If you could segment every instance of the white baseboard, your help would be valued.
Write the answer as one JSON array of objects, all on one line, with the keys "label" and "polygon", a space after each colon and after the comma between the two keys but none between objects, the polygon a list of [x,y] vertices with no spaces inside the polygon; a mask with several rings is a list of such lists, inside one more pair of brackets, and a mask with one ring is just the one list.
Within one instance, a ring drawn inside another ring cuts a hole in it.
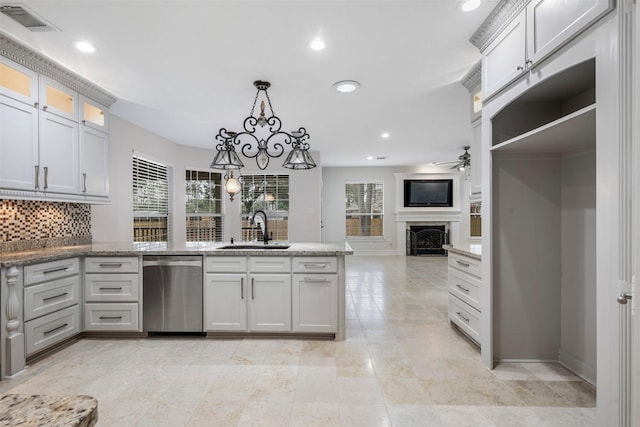
[{"label": "white baseboard", "polygon": [[596,383],[596,372],[595,368],[590,367],[580,360],[569,354],[559,349],[559,358],[558,362],[563,366],[594,386]]}]

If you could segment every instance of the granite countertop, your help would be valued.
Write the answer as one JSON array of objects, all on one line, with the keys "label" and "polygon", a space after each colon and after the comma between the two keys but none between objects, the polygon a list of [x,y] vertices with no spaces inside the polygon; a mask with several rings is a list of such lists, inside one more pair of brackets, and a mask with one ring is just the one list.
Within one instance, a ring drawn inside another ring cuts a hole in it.
[{"label": "granite countertop", "polygon": [[13,394],[8,394],[0,396],[0,427],[27,426],[68,427],[76,426],[81,427],[87,427],[94,426],[98,421],[97,401],[94,397],[81,395],[71,396],[56,396]]},{"label": "granite countertop", "polygon": [[474,259],[481,260],[482,245],[478,244],[454,245],[446,244],[442,247],[450,252],[461,255],[469,257]]},{"label": "granite countertop", "polygon": [[[289,248],[261,250],[258,242],[255,249],[221,249],[222,246],[228,246],[230,242],[187,243],[183,245],[168,245],[162,242],[142,243],[113,243],[96,243],[85,245],[64,246],[43,248],[20,252],[6,252],[0,255],[0,267],[23,265],[31,263],[44,262],[70,257],[81,256],[128,256],[151,255],[188,255],[227,256],[321,256],[352,255],[353,251],[348,243],[276,243],[269,246],[284,245],[289,245]],[[245,245],[249,242],[236,242],[235,245]]]}]

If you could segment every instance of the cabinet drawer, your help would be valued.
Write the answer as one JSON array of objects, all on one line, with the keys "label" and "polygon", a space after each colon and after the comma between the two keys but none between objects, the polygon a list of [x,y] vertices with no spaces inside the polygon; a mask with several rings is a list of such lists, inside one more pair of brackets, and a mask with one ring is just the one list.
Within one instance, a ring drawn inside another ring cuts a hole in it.
[{"label": "cabinet drawer", "polygon": [[85,300],[99,302],[137,302],[139,299],[139,274],[85,274]]},{"label": "cabinet drawer", "polygon": [[68,276],[79,273],[79,258],[69,258],[39,264],[29,265],[24,268],[25,282],[25,286],[50,280]]},{"label": "cabinet drawer", "polygon": [[481,307],[480,303],[481,299],[481,281],[480,279],[465,273],[459,271],[453,268],[449,268],[448,273],[448,278],[449,292],[479,311],[481,311]]},{"label": "cabinet drawer", "polygon": [[90,331],[139,331],[139,326],[138,303],[104,304],[87,303],[85,306],[85,330]]},{"label": "cabinet drawer", "polygon": [[30,286],[24,288],[24,320],[27,321],[79,303],[80,299],[80,277],[77,275],[47,282],[37,285]]},{"label": "cabinet drawer", "polygon": [[26,350],[27,356],[42,350],[50,346],[73,336],[80,332],[80,310],[79,305],[76,305],[24,323],[25,330]]},{"label": "cabinet drawer", "polygon": [[453,295],[449,294],[449,320],[454,323],[459,327],[471,338],[478,343],[480,343],[481,331],[481,314],[476,310]]},{"label": "cabinet drawer", "polygon": [[205,265],[206,263],[206,271],[214,273],[221,272],[238,272],[247,273],[247,258],[242,256],[211,256],[206,258]]},{"label": "cabinet drawer", "polygon": [[289,273],[291,270],[291,257],[266,257],[258,256],[258,257],[249,257],[249,271],[253,272],[270,273]]},{"label": "cabinet drawer", "polygon": [[139,261],[138,257],[85,257],[85,273],[138,273],[139,269]]},{"label": "cabinet drawer", "polygon": [[293,269],[293,273],[333,273],[337,272],[337,257],[295,257],[292,259]]},{"label": "cabinet drawer", "polygon": [[473,258],[463,256],[450,252],[449,251],[448,258],[448,266],[475,276],[479,278],[481,277],[481,261]]}]

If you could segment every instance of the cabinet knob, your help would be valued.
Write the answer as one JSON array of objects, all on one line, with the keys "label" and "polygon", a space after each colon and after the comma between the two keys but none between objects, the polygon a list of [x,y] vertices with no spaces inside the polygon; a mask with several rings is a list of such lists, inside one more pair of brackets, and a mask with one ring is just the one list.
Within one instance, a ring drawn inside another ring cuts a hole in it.
[{"label": "cabinet knob", "polygon": [[628,300],[632,299],[632,296],[629,294],[623,293],[622,292],[618,298],[617,297],[617,302],[622,305],[624,305],[628,303]]},{"label": "cabinet knob", "polygon": [[522,66],[517,66],[517,71],[523,71],[524,69],[524,67]]},{"label": "cabinet knob", "polygon": [[49,106],[45,105],[42,107],[43,111],[46,111],[48,107]]},{"label": "cabinet knob", "polygon": [[531,59],[527,59],[525,62],[526,65],[528,66],[532,65],[532,61],[533,62]]}]

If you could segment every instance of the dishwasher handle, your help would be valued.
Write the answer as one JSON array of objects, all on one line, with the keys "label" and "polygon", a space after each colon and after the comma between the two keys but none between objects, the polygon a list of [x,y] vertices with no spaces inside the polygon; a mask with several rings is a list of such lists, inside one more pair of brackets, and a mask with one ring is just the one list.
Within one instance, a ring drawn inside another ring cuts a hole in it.
[{"label": "dishwasher handle", "polygon": [[153,261],[143,260],[143,267],[152,266],[177,266],[198,267],[202,267],[202,261],[177,261],[171,260],[173,261],[157,260]]}]

